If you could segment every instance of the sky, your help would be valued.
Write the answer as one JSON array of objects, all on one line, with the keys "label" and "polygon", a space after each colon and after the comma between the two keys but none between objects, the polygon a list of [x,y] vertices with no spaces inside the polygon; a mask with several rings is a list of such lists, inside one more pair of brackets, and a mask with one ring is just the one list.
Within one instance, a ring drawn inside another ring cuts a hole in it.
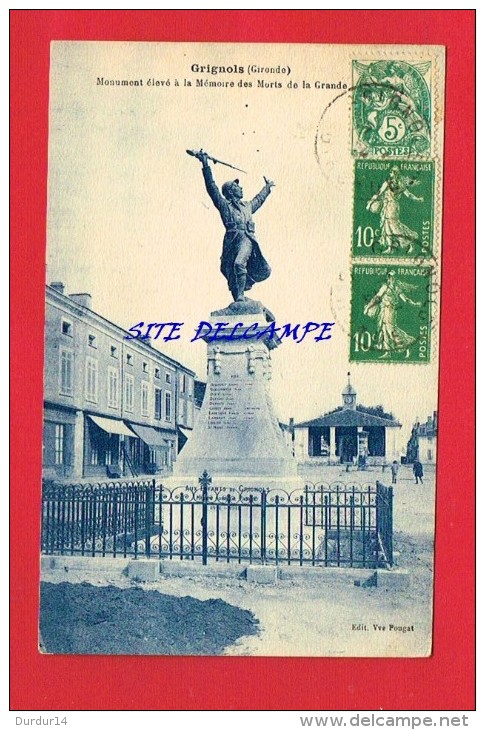
[{"label": "sky", "polygon": [[[352,58],[367,58],[368,49],[358,47],[266,45],[65,42],[51,44],[51,66],[47,256],[47,282],[63,281],[67,293],[90,292],[93,309],[126,329],[139,322],[183,322],[182,339],[155,346],[188,365],[204,380],[206,365],[206,344],[189,341],[197,324],[232,301],[219,267],[224,227],[205,190],[199,162],[184,151],[203,147],[210,154],[244,169],[248,174],[236,173],[218,164],[213,169],[217,184],[239,176],[247,200],[262,188],[264,174],[277,183],[267,201],[254,217],[258,242],[273,271],[269,279],[255,286],[249,294],[275,313],[276,323],[335,322],[331,340],[315,342],[309,338],[299,344],[289,340],[273,352],[272,396],[280,419],[302,421],[319,415],[339,405],[349,369],[360,404],[382,405],[404,424],[401,433],[404,446],[416,417],[423,421],[437,406],[437,313],[434,322],[432,363],[425,365],[381,363],[349,364],[350,264],[353,207],[350,96],[342,87],[352,85]],[[118,86],[104,83],[111,80],[142,80],[144,85]],[[197,78],[204,83],[234,82],[234,87],[196,86]],[[210,73],[212,66],[234,69],[231,73]],[[319,88],[330,82],[341,88]]]}]

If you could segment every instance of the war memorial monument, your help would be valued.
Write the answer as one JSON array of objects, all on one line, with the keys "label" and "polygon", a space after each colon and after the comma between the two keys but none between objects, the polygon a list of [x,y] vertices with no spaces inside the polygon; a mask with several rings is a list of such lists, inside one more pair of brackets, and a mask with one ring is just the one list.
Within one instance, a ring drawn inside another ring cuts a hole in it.
[{"label": "war memorial monument", "polygon": [[183,477],[184,481],[195,482],[205,469],[222,486],[238,485],[295,488],[302,485],[297,475],[296,463],[287,446],[272,403],[269,386],[271,378],[271,351],[280,344],[279,338],[267,333],[267,323],[274,322],[274,316],[262,303],[244,296],[254,284],[269,278],[271,270],[262,253],[255,235],[255,227],[252,216],[268,198],[274,183],[266,177],[263,189],[250,201],[243,200],[243,191],[237,179],[224,183],[220,191],[213,178],[210,162],[215,160],[202,151],[189,153],[201,161],[206,189],[223,222],[225,229],[220,269],[226,279],[234,301],[224,308],[212,312],[207,321],[214,326],[222,321],[227,324],[225,331],[232,331],[239,326],[251,331],[251,339],[207,336],[207,385],[203,404],[192,434],[179,456],[174,468],[174,478]]}]

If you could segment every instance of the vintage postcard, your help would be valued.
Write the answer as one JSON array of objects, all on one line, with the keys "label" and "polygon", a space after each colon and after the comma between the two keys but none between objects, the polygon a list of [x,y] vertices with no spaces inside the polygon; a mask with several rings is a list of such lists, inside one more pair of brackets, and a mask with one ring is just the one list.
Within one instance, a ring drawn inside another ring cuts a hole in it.
[{"label": "vintage postcard", "polygon": [[265,656],[424,657],[432,655],[434,538],[437,453],[445,50],[442,46],[171,43],[58,41],[51,44],[40,614],[40,648],[50,654],[253,655]]}]

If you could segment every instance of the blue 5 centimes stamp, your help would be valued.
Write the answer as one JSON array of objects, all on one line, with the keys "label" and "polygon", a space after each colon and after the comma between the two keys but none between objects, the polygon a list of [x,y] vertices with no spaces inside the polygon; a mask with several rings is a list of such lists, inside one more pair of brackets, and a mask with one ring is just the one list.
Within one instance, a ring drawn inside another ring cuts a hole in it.
[{"label": "blue 5 centimes stamp", "polygon": [[367,62],[355,60],[352,62],[353,76],[353,154],[360,156],[404,156],[429,154],[431,146],[431,61],[415,63],[393,60],[383,60]]},{"label": "blue 5 centimes stamp", "polygon": [[368,264],[352,266],[351,307],[350,360],[356,362],[424,363],[430,362],[431,313],[434,302],[433,269],[428,266]]},{"label": "blue 5 centimes stamp", "polygon": [[354,257],[373,257],[426,259],[433,256],[434,219],[434,161],[426,161],[386,159],[355,160],[354,189],[354,207],[352,253]]}]

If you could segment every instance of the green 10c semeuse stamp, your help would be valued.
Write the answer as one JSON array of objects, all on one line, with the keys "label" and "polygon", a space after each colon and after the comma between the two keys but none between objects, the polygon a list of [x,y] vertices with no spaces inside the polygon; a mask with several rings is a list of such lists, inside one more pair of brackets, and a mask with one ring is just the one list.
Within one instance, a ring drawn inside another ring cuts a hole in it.
[{"label": "green 10c semeuse stamp", "polygon": [[434,161],[407,161],[383,159],[384,160],[355,160],[354,181],[354,211],[352,252],[354,257],[417,258],[430,258],[433,252],[434,220]]},{"label": "green 10c semeuse stamp", "polygon": [[432,280],[432,267],[422,266],[373,264],[353,265],[352,272],[351,325],[350,342],[350,361],[358,362],[428,363],[430,359],[431,311],[434,300],[434,284]]}]

